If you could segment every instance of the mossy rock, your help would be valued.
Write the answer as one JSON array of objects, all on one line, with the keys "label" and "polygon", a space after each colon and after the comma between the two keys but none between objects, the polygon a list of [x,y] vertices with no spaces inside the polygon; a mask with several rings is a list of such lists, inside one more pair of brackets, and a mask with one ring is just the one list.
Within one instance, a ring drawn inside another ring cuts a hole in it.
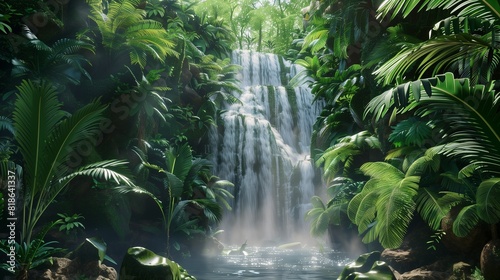
[{"label": "mossy rock", "polygon": [[482,250],[480,258],[481,270],[485,280],[493,280],[498,279],[498,275],[500,264],[500,239],[494,239],[487,243]]},{"label": "mossy rock", "polygon": [[124,258],[120,270],[120,279],[124,279],[131,280],[135,279],[140,280],[140,279],[161,280],[196,280],[196,278],[188,274],[186,270],[176,263],[164,257],[160,256],[145,248],[141,247],[132,247],[127,250],[127,253]]}]

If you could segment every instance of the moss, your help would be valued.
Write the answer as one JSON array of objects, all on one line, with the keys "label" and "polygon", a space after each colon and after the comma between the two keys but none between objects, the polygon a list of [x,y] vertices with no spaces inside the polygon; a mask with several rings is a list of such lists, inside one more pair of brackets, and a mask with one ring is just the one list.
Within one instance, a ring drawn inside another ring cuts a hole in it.
[{"label": "moss", "polygon": [[278,60],[279,62],[281,71],[280,72],[280,77],[282,85],[287,85],[289,81],[288,80],[287,73],[289,73],[289,67],[286,66],[284,62],[284,58],[280,56],[279,56]]},{"label": "moss", "polygon": [[293,127],[296,127],[298,123],[298,106],[297,102],[296,95],[294,88],[287,86],[286,89],[291,109],[293,121]]},{"label": "moss", "polygon": [[276,126],[277,122],[276,107],[276,91],[274,86],[269,86],[267,87],[268,93],[268,102],[270,110],[270,123],[274,126]]}]

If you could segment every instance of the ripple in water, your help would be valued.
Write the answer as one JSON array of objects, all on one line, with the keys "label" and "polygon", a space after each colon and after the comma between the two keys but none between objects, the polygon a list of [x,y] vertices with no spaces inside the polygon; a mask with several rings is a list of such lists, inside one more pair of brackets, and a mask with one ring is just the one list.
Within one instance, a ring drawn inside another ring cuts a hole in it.
[{"label": "ripple in water", "polygon": [[[290,249],[285,249],[274,247],[247,247],[248,255],[224,255],[201,258],[188,258],[180,263],[187,269],[189,273],[201,280],[236,279],[283,280],[288,279],[336,279],[341,272],[345,265],[353,261],[344,253],[330,250],[321,252],[316,248]],[[236,246],[232,249],[239,249]]]}]

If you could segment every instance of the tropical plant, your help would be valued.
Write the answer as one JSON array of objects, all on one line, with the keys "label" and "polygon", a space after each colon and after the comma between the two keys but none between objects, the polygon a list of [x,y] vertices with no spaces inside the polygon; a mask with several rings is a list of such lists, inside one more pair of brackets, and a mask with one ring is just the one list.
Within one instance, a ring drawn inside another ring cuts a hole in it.
[{"label": "tropical plant", "polygon": [[[0,241],[0,250],[6,254],[12,254],[12,250],[11,247],[15,247],[15,265],[13,266],[9,263],[2,264],[1,268],[15,274],[17,279],[24,280],[28,279],[28,271],[48,262],[52,264],[52,257],[56,254],[64,252],[65,250],[61,248],[53,247],[50,245],[57,243],[56,241],[45,242],[44,238],[48,231],[61,222],[60,220],[55,222],[51,222],[44,226],[38,233],[36,237],[28,242],[24,242],[20,243],[16,242],[13,245],[10,241],[4,240]],[[12,272],[12,267],[16,268]]]},{"label": "tropical plant", "polygon": [[187,280],[197,280],[194,276],[189,275],[189,273],[177,263],[159,255],[143,247],[130,247],[124,257],[120,270],[120,278],[158,279],[165,277],[169,279],[176,280],[186,279]]},{"label": "tropical plant", "polygon": [[[125,92],[122,94],[134,96],[135,102],[131,107],[128,116],[135,118],[137,130],[136,138],[139,146],[143,149],[145,148],[142,143],[157,132],[159,127],[167,123],[168,111],[167,104],[172,101],[164,96],[163,92],[169,90],[168,87],[154,85],[160,78],[160,73],[164,70],[151,70],[145,75],[143,74],[140,80],[130,71],[131,75],[134,77],[135,85],[130,89],[120,89]],[[121,99],[125,100],[130,99],[130,97],[121,96]]]},{"label": "tropical plant", "polygon": [[142,0],[127,0],[113,1],[105,8],[101,0],[88,0],[91,10],[90,18],[96,23],[102,44],[110,56],[126,54],[129,56],[131,64],[137,64],[142,68],[146,67],[148,56],[158,61],[164,62],[167,56],[177,56],[178,52],[173,49],[174,45],[173,36],[166,31],[160,22],[154,20],[146,19],[146,11],[139,8]]},{"label": "tropical plant", "polygon": [[36,81],[40,81],[44,79],[60,85],[64,85],[68,83],[75,84],[79,84],[82,76],[84,76],[91,81],[89,73],[85,70],[84,66],[87,66],[90,62],[79,52],[84,51],[94,52],[93,45],[83,41],[66,38],[59,39],[50,46],[32,35],[33,39],[28,40],[24,43],[20,45],[16,57],[12,59],[12,68],[11,75],[16,78],[30,79]]},{"label": "tropical plant", "polygon": [[363,157],[371,150],[380,150],[380,142],[375,136],[367,131],[363,131],[356,134],[342,138],[334,145],[330,147],[322,153],[316,161],[316,166],[323,166],[323,176],[328,183],[338,176],[352,176],[359,167],[359,161],[356,166],[355,159],[357,155],[363,155]]},{"label": "tropical plant", "polygon": [[[456,0],[428,1],[410,1],[388,0],[382,2],[378,10],[379,23],[369,19],[376,3],[361,1],[321,1],[313,8],[314,16],[308,23],[308,34],[297,42],[302,47],[300,63],[306,70],[294,80],[310,83],[316,97],[326,98],[327,105],[314,127],[313,144],[326,152],[322,162],[328,162],[324,170],[330,180],[346,171],[343,167],[352,157],[339,140],[367,129],[380,139],[380,150],[387,153],[386,162],[371,162],[361,165],[361,171],[371,178],[349,204],[348,212],[351,219],[365,235],[365,241],[379,240],[384,246],[397,247],[406,233],[406,226],[415,213],[419,213],[432,229],[439,230],[440,220],[454,204],[465,205],[454,225],[454,232],[462,236],[482,219],[488,222],[498,223],[498,204],[490,200],[498,195],[498,134],[498,94],[494,93],[492,79],[498,75],[498,34],[499,4],[495,1],[469,1],[466,5]],[[328,206],[316,199],[310,213],[314,228],[330,220]],[[356,97],[365,96],[371,98],[386,86],[396,83],[396,87],[371,100],[362,120],[361,114],[348,114],[361,111],[350,105],[369,103]],[[453,70],[455,74],[470,79],[455,79],[451,74],[405,83],[416,79],[441,73]],[[417,25],[409,20],[421,19],[426,8],[426,19],[437,20],[433,29],[429,22]],[[359,169],[353,168],[346,176],[359,178]],[[318,160],[324,153],[312,149],[311,153]],[[422,40],[426,37],[427,28],[431,29],[428,40]],[[367,115],[372,115],[373,119],[368,123]],[[411,31],[412,37],[404,32]],[[342,103],[340,97],[346,97]],[[389,26],[391,19],[394,26]]]},{"label": "tropical plant", "polygon": [[39,220],[56,197],[68,184],[71,180],[78,176],[91,176],[125,184],[132,185],[131,181],[126,175],[125,162],[121,160],[109,160],[87,164],[82,168],[69,160],[75,147],[87,138],[99,132],[99,126],[105,107],[96,101],[85,106],[70,116],[60,109],[61,105],[57,100],[57,91],[49,82],[43,81],[39,83],[31,81],[24,81],[18,88],[19,92],[16,102],[13,116],[15,133],[15,139],[19,146],[20,152],[23,157],[24,183],[23,195],[24,199],[22,219],[23,220],[20,241],[29,244],[32,240],[32,235]]},{"label": "tropical plant", "polygon": [[185,143],[177,147],[167,147],[163,152],[163,156],[149,163],[144,161],[145,157],[139,155],[143,161],[142,165],[150,171],[146,179],[149,183],[151,192],[159,198],[158,202],[165,214],[164,219],[164,231],[166,235],[167,251],[169,255],[171,245],[179,250],[180,244],[176,241],[171,244],[171,236],[177,234],[184,236],[189,236],[195,233],[206,233],[208,229],[208,223],[218,223],[222,215],[222,206],[229,207],[228,199],[233,197],[225,188],[233,186],[230,182],[215,177],[210,173],[211,163],[207,160],[193,157],[191,147]]},{"label": "tropical plant", "polygon": [[345,177],[337,177],[331,181],[327,191],[328,194],[331,198],[326,205],[323,202],[320,197],[314,195],[311,199],[312,208],[306,214],[305,219],[311,222],[310,231],[313,236],[320,236],[326,233],[330,225],[342,225],[342,217],[347,217],[347,209],[349,202],[360,190],[364,182],[356,182],[349,178]]},{"label": "tropical plant", "polygon": [[197,2],[194,9],[197,13],[207,18],[212,25],[217,26],[212,22],[224,22],[228,23],[231,33],[231,37],[236,37],[236,43],[231,47],[241,49],[249,49],[259,51],[264,51],[265,44],[267,44],[269,52],[281,54],[285,53],[292,39],[289,35],[293,32],[300,29],[302,25],[302,18],[296,13],[303,7],[309,5],[310,1],[306,0],[286,2],[288,1],[278,1],[273,4],[263,1],[238,0],[230,3],[219,0],[209,0],[207,1]]},{"label": "tropical plant", "polygon": [[[429,10],[437,9],[448,10],[455,15],[439,20],[431,31],[429,39],[418,43],[404,45],[402,49],[395,56],[388,60],[375,71],[381,81],[386,84],[390,84],[399,79],[411,80],[442,73],[448,71],[452,71],[465,78],[470,78],[471,84],[482,83],[488,83],[495,75],[500,58],[500,50],[498,46],[500,15],[500,4],[496,0],[471,1],[465,6],[462,1],[454,0],[426,1],[409,1],[390,0],[382,2],[378,10],[378,16],[381,18],[392,13],[392,18],[398,15],[406,17],[418,8],[420,10],[424,9]],[[414,76],[410,76],[407,72],[414,72]]]},{"label": "tropical plant", "polygon": [[206,11],[205,11],[199,15],[190,10],[194,14],[194,19],[187,25],[183,25],[188,33],[192,32],[196,34],[192,40],[192,44],[203,53],[207,55],[212,55],[220,58],[224,58],[229,56],[231,52],[231,46],[235,40],[234,36],[226,25],[224,20],[221,18],[208,16]]},{"label": "tropical plant", "polygon": [[77,229],[80,228],[84,229],[85,227],[79,220],[83,218],[85,218],[77,213],[70,216],[71,215],[59,213],[57,214],[60,218],[58,221],[60,225],[58,230],[61,231],[65,231],[67,235],[68,234],[72,231]]},{"label": "tropical plant", "polygon": [[[181,204],[192,204],[195,208],[199,208],[202,212],[201,217],[213,222],[219,222],[222,214],[222,207],[216,203],[216,198],[215,193],[212,199],[206,198],[205,195],[198,197],[195,196],[195,189],[207,192],[210,195],[214,191],[207,189],[207,180],[212,176],[207,176],[210,172],[211,164],[208,160],[197,158],[193,158],[191,148],[185,144],[176,149],[172,149],[166,152],[166,162],[168,169],[166,169],[169,186],[178,186],[173,188],[171,193],[169,193],[170,201],[175,203],[177,201]],[[171,213],[178,212],[183,209],[184,205],[174,206],[171,202]],[[200,217],[188,215],[188,219],[200,219]],[[181,192],[174,192],[174,189],[181,190]],[[175,217],[179,218],[179,215],[172,215],[172,218]]]},{"label": "tropical plant", "polygon": [[[397,248],[401,243],[414,212],[415,206],[414,198],[417,194],[418,184],[420,178],[417,176],[407,176],[399,170],[386,163],[381,162],[365,163],[360,169],[367,175],[371,175],[371,179],[367,181],[360,193],[353,198],[349,204],[348,211],[349,218],[358,226],[358,231],[365,234],[363,241],[367,243],[374,241],[378,239],[383,247],[393,248]],[[376,217],[376,223],[372,225],[375,220]]]},{"label": "tropical plant", "polygon": [[[473,192],[468,194],[469,199],[472,198],[460,212],[453,226],[454,232],[460,236],[464,236],[481,220],[493,225],[500,221],[499,211],[500,207],[495,198],[499,195],[500,178],[499,180],[500,160],[497,155],[500,151],[500,139],[498,135],[500,128],[498,123],[499,97],[491,85],[471,85],[470,79],[456,79],[453,74],[448,73],[428,79],[423,79],[403,84],[373,99],[367,109],[367,113],[372,114],[377,121],[392,111],[403,113],[411,112],[418,117],[427,117],[440,116],[433,121],[440,132],[431,150],[433,154],[461,161],[461,178],[467,180],[473,175],[479,178],[479,182],[472,186]],[[426,216],[429,223],[435,230],[440,219],[449,207],[442,208],[436,213],[437,208],[425,207]],[[426,201],[441,199],[453,205],[459,201],[464,202],[461,192],[449,192],[440,198],[435,194]],[[409,184],[404,190],[408,196],[416,195]],[[367,206],[364,210],[356,215],[370,214]],[[409,210],[413,206],[409,203],[405,209]],[[406,173],[412,172],[410,167]],[[355,202],[353,209],[358,207]],[[433,164],[435,170],[437,165]]]}]

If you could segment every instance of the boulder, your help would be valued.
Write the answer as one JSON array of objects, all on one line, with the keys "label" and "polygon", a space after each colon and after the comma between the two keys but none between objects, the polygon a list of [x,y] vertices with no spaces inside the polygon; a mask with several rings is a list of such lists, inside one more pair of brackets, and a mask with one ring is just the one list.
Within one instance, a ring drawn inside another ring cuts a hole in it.
[{"label": "boulder", "polygon": [[409,271],[418,267],[418,263],[419,261],[413,253],[409,250],[395,249],[393,250],[389,249],[385,249],[381,255],[381,260],[382,260],[388,263],[396,270],[400,272],[405,271]]},{"label": "boulder", "polygon": [[487,243],[482,250],[480,259],[481,271],[485,279],[486,280],[494,280],[499,279],[499,274],[498,276],[500,265],[500,239],[496,239]]},{"label": "boulder", "polygon": [[471,230],[467,236],[461,237],[455,235],[452,229],[454,221],[462,208],[460,207],[453,207],[450,211],[441,221],[441,229],[446,233],[443,237],[441,241],[450,252],[468,254],[472,253],[478,255],[480,250],[490,239],[490,234],[489,228],[485,224],[479,223],[473,228]]},{"label": "boulder", "polygon": [[447,280],[456,280],[469,279],[471,276],[473,272],[473,268],[470,264],[463,262],[458,262],[453,265],[452,273],[453,273],[451,277]]},{"label": "boulder", "polygon": [[401,274],[401,280],[440,280],[447,279],[448,275],[446,272],[432,271],[427,270],[423,268],[417,268],[417,269]]}]

